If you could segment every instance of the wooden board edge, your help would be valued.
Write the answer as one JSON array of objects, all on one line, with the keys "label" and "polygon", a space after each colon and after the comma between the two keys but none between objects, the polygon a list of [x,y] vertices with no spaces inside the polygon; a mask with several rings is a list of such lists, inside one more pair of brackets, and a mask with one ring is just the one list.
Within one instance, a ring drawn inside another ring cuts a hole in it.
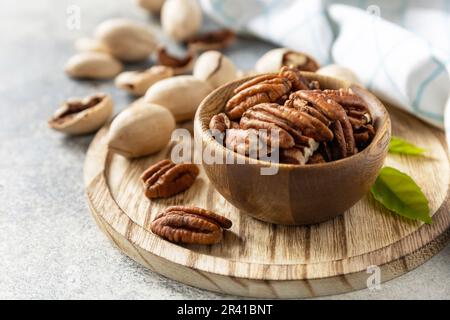
[{"label": "wooden board edge", "polygon": [[[89,201],[89,207],[92,215],[98,226],[118,249],[132,259],[150,270],[169,278],[191,286],[219,293],[240,296],[259,298],[309,298],[321,296],[340,294],[367,288],[367,280],[370,275],[366,270],[349,274],[317,279],[287,280],[270,280],[252,279],[222,275],[205,271],[197,270],[165,259],[149,252],[135,244],[114,229],[98,214]],[[412,253],[380,266],[380,272],[382,284],[416,268],[428,260],[445,247],[450,241],[450,227],[437,238]]]}]

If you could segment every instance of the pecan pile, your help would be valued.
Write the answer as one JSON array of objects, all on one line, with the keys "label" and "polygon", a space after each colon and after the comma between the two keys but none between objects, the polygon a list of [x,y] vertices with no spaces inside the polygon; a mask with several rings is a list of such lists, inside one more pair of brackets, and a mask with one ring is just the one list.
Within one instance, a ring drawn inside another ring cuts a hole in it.
[{"label": "pecan pile", "polygon": [[167,198],[186,190],[191,187],[199,173],[199,169],[196,165],[187,163],[175,164],[171,161],[167,159],[158,162],[151,166],[141,175],[141,179],[144,185],[145,193],[146,197],[150,199],[157,198]]},{"label": "pecan pile", "polygon": [[[364,149],[371,141],[375,133],[371,114],[365,101],[349,89],[330,90],[330,89],[321,90],[318,81],[309,81],[301,74],[300,70],[294,67],[283,67],[278,74],[268,74],[259,76],[244,83],[234,90],[234,94],[228,101],[225,107],[225,112],[212,117],[209,126],[211,130],[225,135],[223,142],[226,147],[239,153],[252,157],[250,144],[256,138],[259,142],[268,146],[275,145],[279,147],[280,162],[292,164],[308,164],[328,162],[348,157]],[[276,137],[277,141],[272,141]]]},{"label": "pecan pile", "polygon": [[211,211],[202,208],[182,206],[172,206],[167,208],[152,221],[151,226],[151,231],[163,238],[172,242],[190,244],[202,244],[204,245],[215,244],[221,241],[223,237],[223,229],[227,229],[231,228],[232,224],[230,220]]}]

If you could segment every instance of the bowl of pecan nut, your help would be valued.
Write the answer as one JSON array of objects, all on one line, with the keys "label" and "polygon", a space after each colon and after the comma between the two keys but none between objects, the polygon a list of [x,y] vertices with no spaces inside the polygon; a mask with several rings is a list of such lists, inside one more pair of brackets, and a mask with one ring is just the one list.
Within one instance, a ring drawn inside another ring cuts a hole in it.
[{"label": "bowl of pecan nut", "polygon": [[[266,222],[289,225],[299,225],[319,223],[337,216],[343,213],[366,195],[377,176],[386,156],[391,133],[391,122],[384,105],[372,94],[360,86],[344,81],[310,72],[303,72],[293,67],[283,67],[278,74],[266,74],[248,78],[229,83],[213,91],[199,106],[194,122],[195,140],[205,150],[211,150],[215,160],[203,158],[203,166],[212,184],[228,201],[243,212]],[[263,154],[261,145],[266,146]]]}]

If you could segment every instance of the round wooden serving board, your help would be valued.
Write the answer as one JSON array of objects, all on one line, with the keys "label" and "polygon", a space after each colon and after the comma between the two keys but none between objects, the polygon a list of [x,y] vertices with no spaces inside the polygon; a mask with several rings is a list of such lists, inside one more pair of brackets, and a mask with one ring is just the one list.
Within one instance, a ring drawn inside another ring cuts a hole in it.
[{"label": "round wooden serving board", "polygon": [[[100,227],[123,252],[146,267],[165,276],[193,286],[228,294],[256,297],[271,297],[276,298],[307,297],[334,294],[365,288],[369,275],[366,268],[375,264],[381,268],[381,280],[386,281],[405,273],[423,263],[446,245],[450,238],[449,159],[443,133],[398,110],[390,108],[393,133],[429,150],[426,158],[396,155],[389,155],[386,164],[397,168],[413,177],[429,199],[433,220],[432,226],[413,222],[391,214],[368,195],[342,216],[318,225],[295,227],[275,225],[262,222],[241,213],[224,199],[212,186],[203,171],[190,190],[169,199],[150,201],[145,198],[139,177],[143,170],[156,161],[170,157],[171,145],[157,155],[131,161],[109,152],[106,146],[107,126],[100,130],[89,148],[85,165],[85,180],[89,204],[94,217]],[[212,246],[176,245],[151,234],[149,226],[155,215],[167,206],[177,204],[194,205],[212,210],[233,220],[233,227],[224,233],[224,242]],[[317,194],[326,202],[326,194]]]}]

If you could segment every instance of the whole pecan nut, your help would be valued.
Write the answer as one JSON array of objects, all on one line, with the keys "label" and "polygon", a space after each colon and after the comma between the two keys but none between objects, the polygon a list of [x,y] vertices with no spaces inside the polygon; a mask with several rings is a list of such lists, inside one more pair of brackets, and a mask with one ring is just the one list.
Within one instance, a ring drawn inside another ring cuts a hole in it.
[{"label": "whole pecan nut", "polygon": [[193,164],[184,163],[180,164],[174,164],[171,160],[166,159],[155,164],[148,168],[141,176],[141,180],[143,181],[146,197],[150,199],[157,198],[167,198],[184,191],[191,187],[199,173],[199,170],[197,166]]},{"label": "whole pecan nut", "polygon": [[167,208],[153,220],[150,227],[152,232],[161,237],[169,241],[177,243],[194,244],[215,244],[221,241],[223,237],[223,229],[227,229],[231,228],[232,224],[230,220],[211,211],[197,207],[179,206],[172,206]]}]

